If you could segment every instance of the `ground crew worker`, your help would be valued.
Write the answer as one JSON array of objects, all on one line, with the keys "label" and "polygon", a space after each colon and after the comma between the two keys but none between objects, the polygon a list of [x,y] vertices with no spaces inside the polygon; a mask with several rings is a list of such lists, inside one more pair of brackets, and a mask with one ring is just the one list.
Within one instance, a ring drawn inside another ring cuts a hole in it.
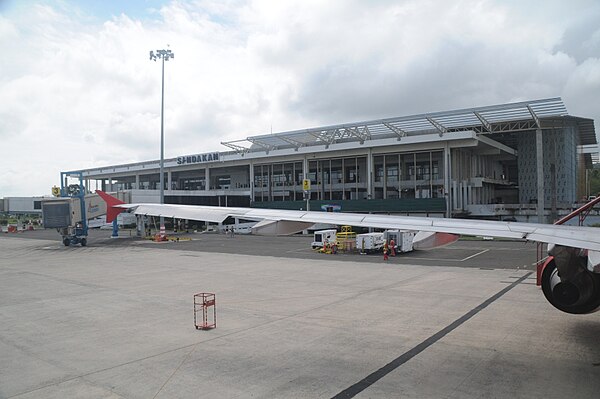
[{"label": "ground crew worker", "polygon": [[387,261],[388,259],[388,255],[389,249],[387,241],[384,243],[383,250],[383,255],[384,261]]},{"label": "ground crew worker", "polygon": [[395,258],[396,254],[395,242],[393,238],[390,241],[390,255]]}]

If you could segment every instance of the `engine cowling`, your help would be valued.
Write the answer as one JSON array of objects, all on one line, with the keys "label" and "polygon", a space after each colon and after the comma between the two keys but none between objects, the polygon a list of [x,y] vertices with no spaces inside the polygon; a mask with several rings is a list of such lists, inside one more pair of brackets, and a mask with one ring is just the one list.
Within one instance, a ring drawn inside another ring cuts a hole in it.
[{"label": "engine cowling", "polygon": [[567,266],[571,270],[577,270],[569,274],[569,279],[561,279],[560,272],[555,259],[551,255],[545,263],[542,275],[541,282],[543,292],[547,300],[556,308],[564,312],[574,314],[584,314],[593,312],[599,309],[600,305],[600,275],[589,271],[574,264]]}]

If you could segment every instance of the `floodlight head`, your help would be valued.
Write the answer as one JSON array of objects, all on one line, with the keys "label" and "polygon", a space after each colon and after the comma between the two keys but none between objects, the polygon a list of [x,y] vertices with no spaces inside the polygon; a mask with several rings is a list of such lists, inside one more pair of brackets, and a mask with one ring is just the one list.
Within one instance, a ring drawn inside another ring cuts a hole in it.
[{"label": "floodlight head", "polygon": [[157,59],[161,59],[164,61],[168,61],[170,57],[171,58],[174,58],[174,54],[170,50],[166,50],[162,50],[150,51],[150,60],[152,60],[156,61]]}]

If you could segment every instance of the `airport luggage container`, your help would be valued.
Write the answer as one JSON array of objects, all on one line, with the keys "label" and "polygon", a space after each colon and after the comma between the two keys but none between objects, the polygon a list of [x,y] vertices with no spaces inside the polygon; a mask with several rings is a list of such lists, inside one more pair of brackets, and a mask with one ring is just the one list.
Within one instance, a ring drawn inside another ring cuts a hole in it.
[{"label": "airport luggage container", "polygon": [[384,243],[384,233],[380,232],[375,232],[371,233],[358,234],[356,237],[356,248],[362,253],[369,253],[381,251],[383,247]]},{"label": "airport luggage container", "polygon": [[393,239],[395,243],[395,249],[397,253],[402,253],[409,252],[413,251],[413,242],[415,233],[410,231],[394,230],[387,230],[383,233],[384,235],[384,239],[389,243]]}]

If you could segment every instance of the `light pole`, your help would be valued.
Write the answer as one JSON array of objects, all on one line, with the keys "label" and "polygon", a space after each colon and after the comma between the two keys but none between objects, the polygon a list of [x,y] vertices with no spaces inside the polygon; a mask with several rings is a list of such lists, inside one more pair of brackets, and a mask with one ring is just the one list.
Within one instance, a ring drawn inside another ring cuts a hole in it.
[{"label": "light pole", "polygon": [[[175,57],[171,50],[162,50],[156,50],[156,53],[150,50],[150,60],[154,61],[158,58],[162,60],[162,74],[161,97],[161,138],[160,161],[160,204],[164,204],[164,133],[164,62]],[[161,237],[165,235],[164,217],[160,216],[160,231]]]}]

